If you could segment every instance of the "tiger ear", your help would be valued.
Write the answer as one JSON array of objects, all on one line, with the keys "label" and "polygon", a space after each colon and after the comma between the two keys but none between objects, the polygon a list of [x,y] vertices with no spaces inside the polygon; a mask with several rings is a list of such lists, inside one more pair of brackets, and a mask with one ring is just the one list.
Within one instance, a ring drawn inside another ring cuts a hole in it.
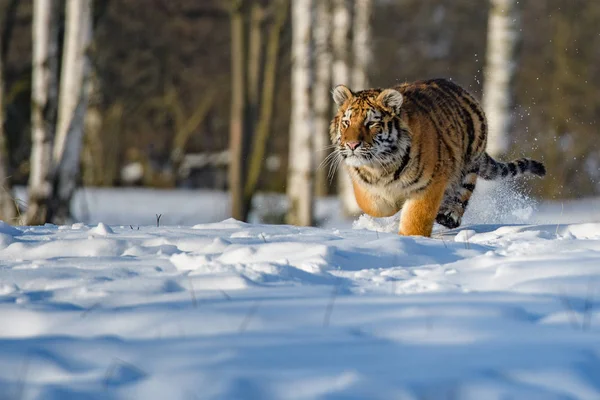
[{"label": "tiger ear", "polygon": [[338,107],[342,106],[346,101],[354,97],[354,95],[350,89],[347,86],[343,85],[338,85],[333,89],[332,94],[332,96],[334,101]]},{"label": "tiger ear", "polygon": [[392,110],[394,114],[399,114],[401,106],[403,102],[403,95],[398,91],[394,89],[385,89],[378,95],[377,100],[384,108],[387,108]]}]

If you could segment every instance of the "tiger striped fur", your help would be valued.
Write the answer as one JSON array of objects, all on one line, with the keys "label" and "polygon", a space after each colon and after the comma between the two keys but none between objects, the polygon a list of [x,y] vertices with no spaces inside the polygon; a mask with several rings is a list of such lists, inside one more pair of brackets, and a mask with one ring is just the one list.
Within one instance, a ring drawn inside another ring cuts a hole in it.
[{"label": "tiger striped fur", "polygon": [[399,231],[401,235],[431,236],[434,221],[448,228],[458,227],[474,190],[478,176],[487,180],[514,178],[525,174],[545,176],[545,166],[540,162],[525,158],[506,163],[495,160],[485,152],[487,137],[486,118],[480,105],[471,94],[450,80],[436,79],[402,84],[390,89],[370,89],[354,92],[342,84],[334,88],[332,97],[339,108],[330,125],[330,135],[337,156],[341,157],[351,178],[357,203],[365,213],[377,217],[391,216],[402,209]]}]

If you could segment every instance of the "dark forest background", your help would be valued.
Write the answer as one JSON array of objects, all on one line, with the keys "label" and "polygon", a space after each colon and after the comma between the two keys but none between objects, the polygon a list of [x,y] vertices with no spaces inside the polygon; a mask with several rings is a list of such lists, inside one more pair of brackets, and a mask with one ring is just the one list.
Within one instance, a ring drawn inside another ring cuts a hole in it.
[{"label": "dark forest background", "polygon": [[[178,135],[196,115],[203,115],[190,131],[184,147],[185,153],[215,153],[227,149],[230,112],[230,28],[227,2],[218,0],[106,0],[96,2],[93,62],[96,67],[99,91],[91,103],[100,111],[102,127],[98,136],[86,135],[82,160],[82,184],[86,186],[213,187],[222,188],[226,183],[211,174],[183,179],[173,164],[172,154]],[[515,86],[514,126],[511,156],[526,155],[543,159],[549,168],[549,177],[533,182],[536,194],[549,199],[591,196],[599,192],[600,154],[598,123],[600,115],[600,2],[585,0],[529,0],[522,3],[522,35],[518,50]],[[373,86],[390,86],[402,81],[434,77],[449,77],[468,88],[480,99],[483,80],[488,10],[486,2],[467,0],[381,0],[375,2],[372,21],[373,55],[369,77]],[[6,126],[10,174],[14,185],[27,185],[31,139],[30,128],[31,42],[32,0],[17,0],[14,20],[6,22],[3,18],[14,1],[0,0],[0,13],[3,32],[1,50],[5,56]],[[283,191],[285,186],[290,99],[290,59],[291,25],[286,23],[281,34],[274,119],[267,153],[274,161],[261,177],[259,186],[262,190]],[[132,181],[123,178],[122,169],[132,165],[142,165],[142,175]]]}]

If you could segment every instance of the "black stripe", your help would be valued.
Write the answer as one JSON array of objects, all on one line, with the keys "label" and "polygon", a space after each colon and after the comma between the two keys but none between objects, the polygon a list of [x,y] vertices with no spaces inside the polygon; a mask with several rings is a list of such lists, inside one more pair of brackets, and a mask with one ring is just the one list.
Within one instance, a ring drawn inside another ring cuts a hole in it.
[{"label": "black stripe", "polygon": [[499,167],[497,162],[494,160],[488,157],[489,163],[487,168],[488,176],[493,179],[497,177],[498,175],[498,171]]},{"label": "black stripe", "polygon": [[[427,188],[431,183],[433,179],[434,178],[430,178],[427,182],[423,183],[420,185],[412,189],[412,192],[418,192],[423,190]],[[415,182],[416,184],[416,181]]]},{"label": "black stripe", "polygon": [[438,138],[441,139],[437,141],[437,145],[438,161],[442,160],[441,159],[441,150],[440,141],[445,143],[451,156],[453,160],[456,160],[456,155],[451,146],[446,144],[444,138],[445,140],[444,130],[442,130],[438,122],[437,118],[434,118],[433,111],[435,109],[435,105],[431,103],[430,99],[420,93],[415,93],[415,95],[412,99],[414,104],[419,109],[430,119],[438,133]]},{"label": "black stripe", "polygon": [[361,169],[357,167],[355,170],[359,176],[364,182],[368,183],[372,183],[370,179],[366,176]]},{"label": "black stripe", "polygon": [[516,176],[517,174],[517,169],[515,163],[508,163],[508,167],[512,176]]},{"label": "black stripe", "polygon": [[[481,125],[485,125],[485,118],[478,103],[475,100],[468,92],[461,87],[449,81],[445,80],[440,80],[440,82],[437,82],[439,86],[446,88],[457,96],[457,98],[463,99],[470,106],[471,110],[478,118]],[[475,140],[473,120],[471,116],[468,116],[468,125],[469,144],[466,153],[469,156],[465,158],[468,160],[472,151],[472,146]]]},{"label": "black stripe", "polygon": [[463,183],[462,186],[465,189],[471,192],[473,192],[475,188],[475,184],[465,183]]},{"label": "black stripe", "polygon": [[394,180],[398,180],[401,174],[407,165],[410,159],[410,154],[411,146],[409,145],[406,150],[402,158],[401,163],[399,167],[394,173]]},{"label": "black stripe", "polygon": [[501,176],[504,177],[508,176],[509,171],[506,165],[507,164],[501,163],[497,164],[499,165],[501,172]]},{"label": "black stripe", "polygon": [[398,134],[398,139],[400,139],[401,134],[405,130],[401,129],[399,119],[395,118],[393,120],[394,127]]},{"label": "black stripe", "polygon": [[404,188],[408,188],[413,185],[415,185],[418,181],[422,179],[424,172],[424,168],[421,168],[417,173],[415,177],[408,183],[404,185]]},{"label": "black stripe", "polygon": [[[431,86],[431,91],[438,94],[435,98],[436,102],[442,110],[446,118],[454,128],[454,132],[455,131],[461,128],[456,112],[458,107],[459,109],[461,104],[457,104],[457,99],[453,96],[449,95],[447,91],[444,91],[441,87],[437,86]],[[455,135],[449,135],[450,139],[455,139],[462,143],[463,136],[454,134]],[[460,143],[456,143],[457,146],[461,147]]]},{"label": "black stripe", "polygon": [[520,173],[523,173],[528,170],[527,166],[527,162],[523,159],[519,159],[518,161],[517,159],[518,168],[519,166]]}]

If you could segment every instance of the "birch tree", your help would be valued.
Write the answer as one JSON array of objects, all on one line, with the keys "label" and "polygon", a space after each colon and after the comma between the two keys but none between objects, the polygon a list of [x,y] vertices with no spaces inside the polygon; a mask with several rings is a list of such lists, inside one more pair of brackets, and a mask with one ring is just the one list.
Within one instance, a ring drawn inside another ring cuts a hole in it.
[{"label": "birch tree", "polygon": [[29,198],[25,222],[29,225],[46,223],[48,208],[48,203],[52,194],[52,146],[54,139],[54,131],[57,96],[58,46],[58,26],[59,0],[34,0],[32,32],[33,44],[32,67],[32,109],[31,113],[32,137],[32,147],[30,161],[30,173],[28,187]]},{"label": "birch tree", "polygon": [[[340,84],[351,85],[350,78],[350,65],[348,40],[351,26],[351,15],[349,6],[347,0],[333,0],[333,31],[332,35],[333,47],[333,75],[332,80],[333,86]],[[339,168],[338,179],[338,193],[342,206],[344,214],[349,216],[359,214],[360,210],[355,199],[350,178],[347,173],[343,168]]]},{"label": "birch tree", "polygon": [[331,89],[332,64],[333,58],[331,51],[331,2],[327,0],[318,0],[315,5],[315,21],[313,28],[315,75],[313,90],[314,128],[314,152],[316,169],[315,174],[315,196],[326,196],[328,189],[327,170],[323,164],[329,152],[330,143],[328,129],[331,116],[331,109],[332,105],[330,93]]},{"label": "birch tree", "polygon": [[65,13],[66,21],[63,57],[57,126],[57,134],[54,147],[55,187],[56,189],[48,218],[56,223],[66,223],[70,218],[70,204],[76,188],[80,169],[80,161],[83,139],[86,111],[92,82],[89,78],[91,70],[90,49],[92,37],[92,0],[67,0]]},{"label": "birch tree", "polygon": [[518,0],[491,0],[488,23],[487,51],[483,93],[483,106],[488,120],[488,139],[487,152],[493,156],[502,156],[509,150],[510,140],[510,132],[513,125],[513,118],[511,114],[514,94],[512,84],[516,67],[516,50],[520,35],[520,17]]},{"label": "birch tree", "polygon": [[363,90],[369,87],[368,75],[369,69],[369,64],[372,57],[371,44],[371,17],[373,4],[373,0],[355,0],[354,18],[353,27],[353,51],[354,61],[352,69],[352,90]]},{"label": "birch tree", "polygon": [[287,193],[289,204],[287,222],[291,224],[305,226],[313,225],[314,219],[314,168],[312,139],[313,131],[313,121],[310,102],[311,56],[311,0],[292,0],[292,71],[291,84],[292,96],[288,170]]}]

